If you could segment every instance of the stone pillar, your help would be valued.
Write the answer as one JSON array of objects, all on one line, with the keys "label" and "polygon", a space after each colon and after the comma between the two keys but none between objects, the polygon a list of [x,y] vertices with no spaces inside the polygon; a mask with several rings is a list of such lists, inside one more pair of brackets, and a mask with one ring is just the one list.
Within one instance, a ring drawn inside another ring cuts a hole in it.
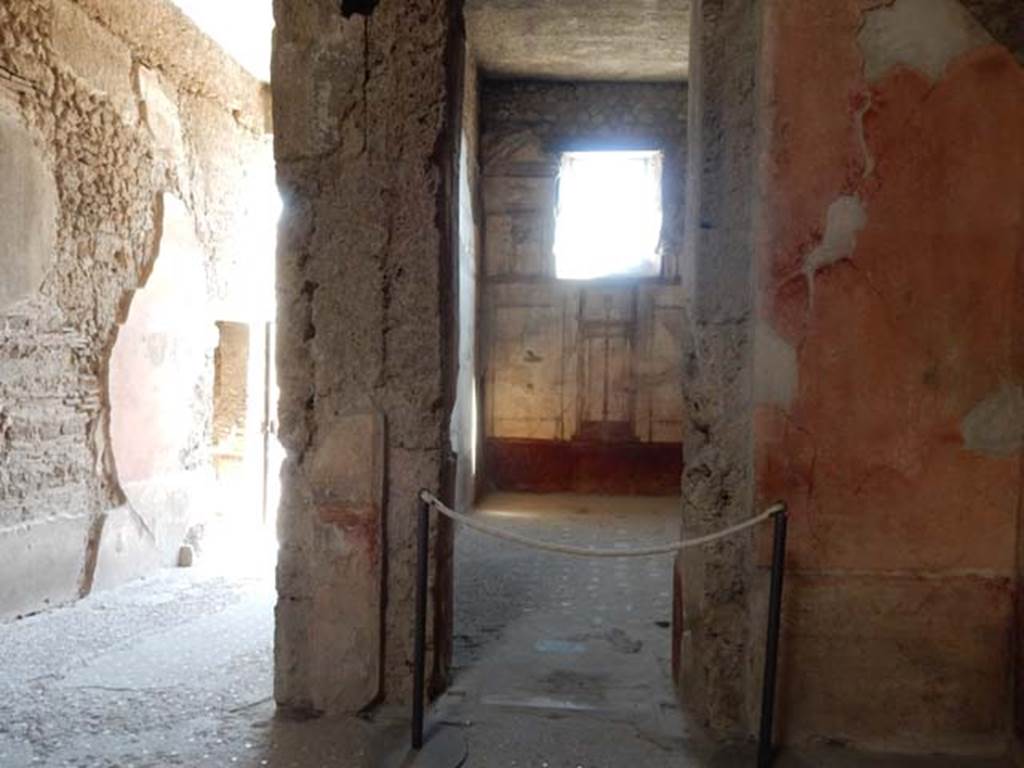
[{"label": "stone pillar", "polygon": [[[746,0],[698,0],[694,3],[689,98],[689,156],[687,240],[682,271],[689,316],[683,351],[684,433],[683,526],[686,536],[708,532],[749,517],[753,509],[752,432],[754,230],[756,177],[756,76],[760,3]],[[752,539],[745,534],[708,547],[685,552],[677,563],[677,600],[682,593],[682,618],[676,620],[674,657],[684,703],[700,721],[723,733],[747,729],[750,687],[748,665],[748,574]]]},{"label": "stone pillar", "polygon": [[275,697],[283,707],[312,711],[354,712],[379,701],[407,699],[410,688],[414,583],[415,494],[421,486],[447,491],[451,394],[451,241],[454,89],[449,78],[457,4],[444,0],[381,2],[366,15],[341,16],[336,0],[277,1],[273,85],[278,182],[285,202],[278,257],[280,433],[287,452],[280,512]]}]

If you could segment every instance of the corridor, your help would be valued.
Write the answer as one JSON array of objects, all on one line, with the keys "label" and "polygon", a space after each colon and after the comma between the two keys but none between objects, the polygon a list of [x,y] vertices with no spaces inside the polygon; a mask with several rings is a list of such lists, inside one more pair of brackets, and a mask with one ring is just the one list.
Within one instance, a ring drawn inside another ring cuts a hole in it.
[{"label": "corridor", "polygon": [[[581,559],[528,549],[461,527],[456,536],[455,678],[453,687],[437,708],[450,728],[460,728],[468,744],[470,766],[676,765],[687,733],[681,723],[670,678],[671,556],[647,559]],[[494,494],[481,502],[478,514],[485,521],[542,540],[588,547],[626,548],[678,539],[678,499],[667,497],[634,498],[575,495]]]}]

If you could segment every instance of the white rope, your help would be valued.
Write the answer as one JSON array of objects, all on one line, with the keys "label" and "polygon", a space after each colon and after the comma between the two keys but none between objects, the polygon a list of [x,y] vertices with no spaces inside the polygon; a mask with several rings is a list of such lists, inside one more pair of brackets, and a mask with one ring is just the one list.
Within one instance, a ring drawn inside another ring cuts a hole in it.
[{"label": "white rope", "polygon": [[484,523],[464,514],[456,512],[427,491],[422,491],[420,495],[421,500],[442,514],[482,533],[540,550],[580,557],[613,558],[635,558],[670,554],[681,550],[711,543],[735,534],[764,522],[776,515],[785,512],[785,505],[780,503],[773,505],[760,514],[745,521],[710,534],[656,546],[631,549],[608,549],[580,547],[541,541]]}]

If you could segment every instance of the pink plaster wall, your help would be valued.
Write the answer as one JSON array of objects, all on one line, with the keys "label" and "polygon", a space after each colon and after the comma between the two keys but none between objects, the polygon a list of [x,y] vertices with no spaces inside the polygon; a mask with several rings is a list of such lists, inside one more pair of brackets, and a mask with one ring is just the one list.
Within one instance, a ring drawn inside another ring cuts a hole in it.
[{"label": "pink plaster wall", "polygon": [[134,293],[126,320],[120,327],[110,360],[111,438],[120,482],[127,483],[151,480],[189,468],[186,456],[203,439],[212,410],[212,395],[197,407],[196,392],[207,375],[217,331],[210,317],[206,316],[207,293],[203,254],[194,234],[191,216],[178,200],[165,195],[162,235],[156,262],[144,287]]},{"label": "pink plaster wall", "polygon": [[[771,0],[765,18],[761,237],[758,244],[760,322],[778,336],[795,361],[790,396],[759,402],[755,428],[758,495],[765,501],[784,496],[792,507],[792,529],[783,662],[782,728],[788,740],[823,737],[910,751],[989,751],[1006,743],[1010,725],[1017,517],[1021,489],[1020,452],[985,450],[965,444],[964,420],[984,401],[1021,385],[1024,375],[1018,351],[1024,240],[1024,71],[1010,53],[995,44],[976,46],[954,58],[936,82],[911,66],[895,66],[874,82],[867,82],[859,35],[869,9],[888,4],[864,0]],[[831,205],[842,198],[857,200],[864,215],[852,248],[815,270]]]},{"label": "pink plaster wall", "polygon": [[212,475],[208,446],[212,427],[213,383],[212,357],[217,338],[216,327],[208,313],[207,282],[203,253],[195,235],[192,216],[181,202],[167,194],[162,203],[161,236],[156,261],[144,286],[134,293],[126,319],[119,329],[109,362],[110,438],[119,484],[133,513],[141,520],[163,563],[173,563],[189,525],[199,521],[201,499],[205,498]]}]

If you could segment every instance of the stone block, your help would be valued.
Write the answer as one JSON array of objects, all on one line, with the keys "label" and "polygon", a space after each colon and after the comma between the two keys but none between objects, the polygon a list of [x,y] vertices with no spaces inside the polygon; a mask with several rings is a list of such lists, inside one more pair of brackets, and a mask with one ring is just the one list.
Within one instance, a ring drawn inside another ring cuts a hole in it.
[{"label": "stone block", "polygon": [[310,540],[283,541],[300,552],[317,579],[305,585],[301,579],[282,578],[286,571],[279,567],[282,600],[277,609],[288,625],[300,621],[307,629],[279,628],[278,667],[278,701],[287,705],[332,712],[357,712],[373,702],[379,692],[383,573],[384,419],[379,413],[345,415],[321,426],[316,444],[308,460],[307,478],[311,487],[313,521],[306,530]]},{"label": "stone block", "polygon": [[346,416],[323,429],[310,465],[309,475],[315,501],[321,509],[333,508],[359,510],[375,508],[378,513],[381,507],[383,488],[383,424],[381,415],[374,413]]},{"label": "stone block", "polygon": [[136,85],[140,102],[142,119],[158,150],[177,161],[183,160],[185,155],[183,133],[177,102],[171,88],[165,82],[159,72],[140,65],[136,70]]},{"label": "stone block", "polygon": [[56,239],[57,193],[54,178],[31,136],[18,119],[0,110],[0,277],[0,310],[33,294],[39,287],[53,259]]},{"label": "stone block", "polygon": [[105,95],[111,102],[126,123],[134,122],[137,112],[136,96],[132,84],[132,56],[126,44],[87,15],[79,6],[66,0],[58,0],[54,3],[53,42],[55,52],[61,61],[92,89]]},{"label": "stone block", "polygon": [[14,617],[25,612],[33,612],[78,599],[91,523],[87,516],[55,518],[0,530],[0,619]]},{"label": "stone block", "polygon": [[1013,605],[1009,581],[995,578],[944,576],[865,576],[848,574],[793,574],[787,579],[780,679],[780,723],[784,740],[790,743],[819,738],[842,739],[870,749],[916,752],[972,752],[1001,748],[1009,727],[1009,628]]},{"label": "stone block", "polygon": [[92,592],[109,589],[150,574],[163,564],[152,533],[134,511],[127,505],[108,511],[102,530],[92,584]]},{"label": "stone block", "polygon": [[338,151],[343,158],[352,159],[361,155],[367,148],[366,115],[363,110],[347,109],[342,105],[354,103],[362,97],[363,77],[359,70],[349,67],[348,51],[361,50],[364,45],[362,25],[346,24],[338,32],[339,37],[316,44],[288,40],[279,35],[274,58],[272,77],[276,88],[289,94],[288,109],[275,100],[273,119],[275,134],[275,154],[281,160],[291,160],[314,156],[322,156]]}]

